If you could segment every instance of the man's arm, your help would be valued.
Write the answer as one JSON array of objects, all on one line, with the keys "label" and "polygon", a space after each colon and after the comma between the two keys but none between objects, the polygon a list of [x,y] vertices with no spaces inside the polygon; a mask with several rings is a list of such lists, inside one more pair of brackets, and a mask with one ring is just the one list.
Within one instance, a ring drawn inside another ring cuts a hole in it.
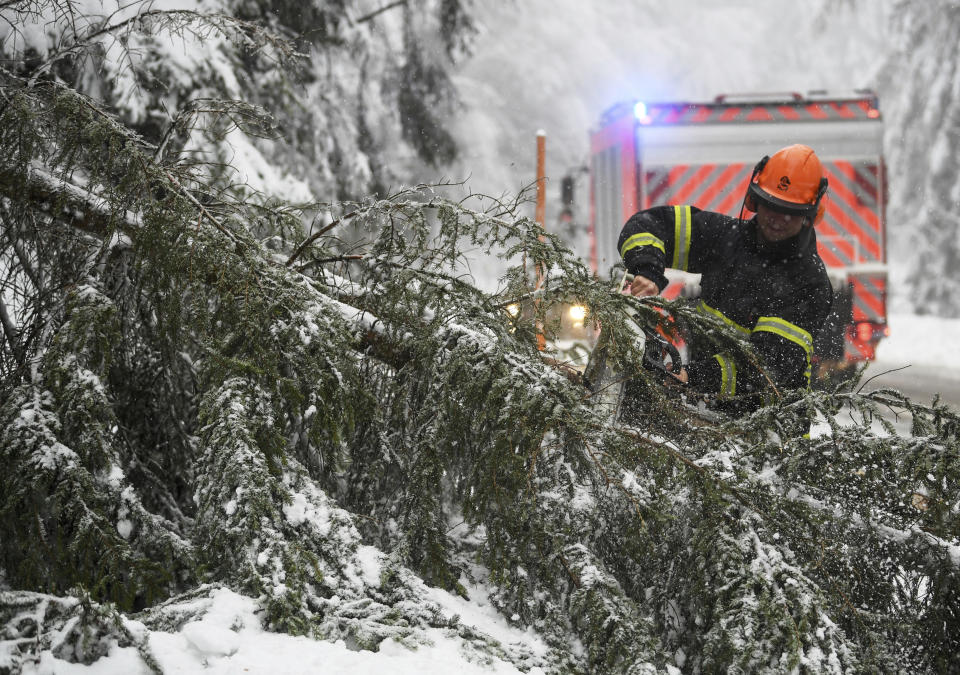
[{"label": "man's arm", "polygon": [[664,289],[668,282],[663,273],[666,267],[683,271],[700,272],[706,259],[730,225],[728,217],[686,205],[654,207],[637,213],[629,219],[622,229],[618,243],[618,249],[628,271],[636,277],[630,291],[635,295],[654,295]]},{"label": "man's arm", "polygon": [[618,242],[618,250],[628,271],[638,277],[631,289],[635,295],[652,295],[649,282],[656,286],[657,293],[668,284],[663,272],[667,264],[667,254],[673,257],[676,246],[677,235],[675,222],[679,211],[683,217],[689,215],[691,207],[660,206],[641,211],[633,215],[623,227]]}]

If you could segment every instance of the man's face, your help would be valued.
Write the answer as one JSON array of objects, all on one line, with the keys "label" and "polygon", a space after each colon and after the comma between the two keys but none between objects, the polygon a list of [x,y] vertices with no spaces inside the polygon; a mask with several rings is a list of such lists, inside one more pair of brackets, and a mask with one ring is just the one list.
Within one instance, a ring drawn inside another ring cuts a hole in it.
[{"label": "man's face", "polygon": [[795,214],[785,214],[773,210],[758,200],[757,220],[759,233],[767,242],[779,242],[797,235],[805,225],[805,220],[803,216]]}]

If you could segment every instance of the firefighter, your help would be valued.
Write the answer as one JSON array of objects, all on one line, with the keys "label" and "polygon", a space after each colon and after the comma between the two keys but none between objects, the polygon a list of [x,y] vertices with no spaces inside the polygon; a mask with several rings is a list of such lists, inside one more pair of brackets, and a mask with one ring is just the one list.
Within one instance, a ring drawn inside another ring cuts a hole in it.
[{"label": "firefighter", "polygon": [[744,199],[744,207],[756,214],[750,221],[738,218],[689,206],[660,206],[637,212],[624,226],[617,244],[628,271],[635,275],[629,290],[635,296],[657,295],[667,284],[664,267],[702,274],[699,310],[714,315],[750,339],[761,360],[763,369],[725,353],[712,353],[694,339],[690,362],[677,378],[696,391],[713,394],[729,412],[742,412],[756,407],[769,378],[779,390],[810,386],[814,340],[828,316],[832,300],[831,285],[823,262],[817,253],[814,226],[822,219],[825,207],[823,199],[829,185],[814,150],[804,145],[792,145],[760,160],[753,171]]}]

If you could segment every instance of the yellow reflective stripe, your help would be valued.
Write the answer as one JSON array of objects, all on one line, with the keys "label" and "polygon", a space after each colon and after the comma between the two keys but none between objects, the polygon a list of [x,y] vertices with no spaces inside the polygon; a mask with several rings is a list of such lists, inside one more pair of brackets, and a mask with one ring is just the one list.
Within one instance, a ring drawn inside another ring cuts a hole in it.
[{"label": "yellow reflective stripe", "polygon": [[697,307],[698,310],[704,313],[712,315],[722,320],[724,323],[745,335],[749,335],[751,331],[726,317],[723,313],[718,310],[711,307],[701,300]]},{"label": "yellow reflective stripe", "polygon": [[798,326],[778,317],[760,317],[752,331],[759,332],[764,331],[776,334],[800,346],[810,358],[813,353],[813,339],[811,334]]},{"label": "yellow reflective stripe", "polygon": [[737,371],[735,362],[724,354],[715,354],[714,357],[719,363],[721,370],[721,379],[720,398],[733,397],[736,393],[736,383]]},{"label": "yellow reflective stripe", "polygon": [[688,268],[691,234],[692,214],[690,206],[674,206],[675,216],[675,237],[673,261],[670,267],[686,272]]},{"label": "yellow reflective stripe", "polygon": [[625,256],[627,252],[635,248],[643,246],[652,246],[665,253],[665,246],[663,241],[650,233],[642,232],[631,236],[625,241],[620,251],[621,258]]},{"label": "yellow reflective stripe", "polygon": [[796,325],[778,317],[760,317],[752,331],[757,332],[771,332],[796,344],[802,348],[806,355],[807,366],[803,374],[809,385],[812,372],[812,358],[814,350],[813,339],[810,333]]}]

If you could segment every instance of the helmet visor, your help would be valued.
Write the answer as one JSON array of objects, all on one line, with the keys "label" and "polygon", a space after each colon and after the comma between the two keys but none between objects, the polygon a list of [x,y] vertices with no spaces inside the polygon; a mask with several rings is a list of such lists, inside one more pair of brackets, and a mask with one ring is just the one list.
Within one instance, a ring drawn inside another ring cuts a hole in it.
[{"label": "helmet visor", "polygon": [[751,183],[749,189],[756,202],[761,203],[772,211],[783,214],[790,215],[810,216],[814,215],[817,205],[815,204],[792,202],[780,199],[772,195],[760,188],[755,183]]}]

